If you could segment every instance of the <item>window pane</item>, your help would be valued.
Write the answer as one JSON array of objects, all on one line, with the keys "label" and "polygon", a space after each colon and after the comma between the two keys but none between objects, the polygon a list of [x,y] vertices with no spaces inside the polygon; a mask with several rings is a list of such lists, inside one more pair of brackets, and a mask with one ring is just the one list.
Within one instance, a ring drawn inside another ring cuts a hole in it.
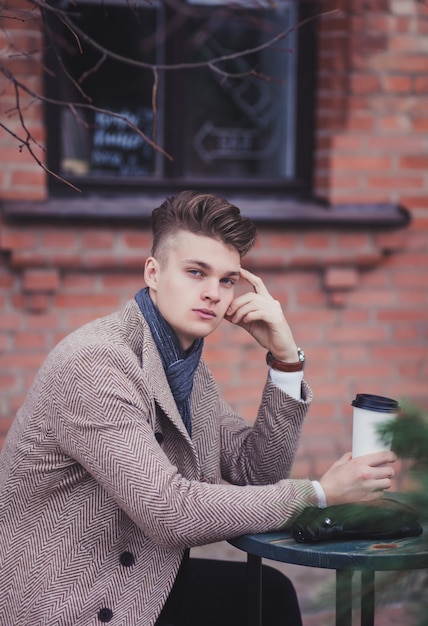
[{"label": "window pane", "polygon": [[185,130],[188,140],[184,147],[184,177],[206,176],[268,178],[290,178],[294,176],[294,159],[295,147],[294,122],[296,43],[294,31],[269,47],[263,48],[266,43],[295,24],[294,8],[290,5],[286,5],[279,9],[251,11],[245,9],[239,12],[217,12],[217,21],[212,31],[198,47],[194,46],[189,59],[193,61],[204,61],[259,47],[260,51],[218,65],[227,75],[210,71],[205,68],[194,70],[187,75],[185,90]]},{"label": "window pane", "polygon": [[[151,70],[137,67],[109,58],[101,63],[102,53],[81,40],[82,54],[75,38],[69,30],[64,33],[67,37],[67,44],[63,53],[64,63],[71,76],[81,85],[84,95],[69,81],[63,84],[63,98],[91,105],[101,110],[79,109],[78,116],[68,109],[63,110],[61,116],[61,168],[63,173],[96,175],[151,176],[161,174],[161,163],[151,146],[126,123],[127,119],[149,137],[153,138],[153,121],[152,98],[153,76]],[[81,4],[69,15],[77,26],[99,44],[115,54],[139,61],[154,63],[158,60],[158,47],[156,39],[158,10],[132,10],[128,7]],[[161,142],[162,124],[157,123],[157,140]],[[162,84],[158,92],[158,99],[162,100]],[[109,116],[103,110],[113,111],[114,116]]]},{"label": "window pane", "polygon": [[[246,179],[262,186],[264,180],[293,184],[300,175],[296,170],[296,134],[296,110],[297,34],[294,28],[298,20],[295,0],[282,0],[275,4],[241,0],[232,4],[219,0],[190,0],[173,8],[157,2],[119,3],[115,0],[79,0],[70,7],[70,17],[76,28],[63,28],[61,50],[63,63],[72,80],[60,68],[58,72],[60,97],[69,102],[82,102],[77,114],[68,108],[61,111],[55,161],[59,157],[61,174],[88,178],[88,183],[97,185],[100,175],[104,180],[99,184],[163,184],[168,178],[173,182],[211,179],[215,185],[225,181],[237,185]],[[79,34],[79,30],[114,54],[152,65],[169,66],[176,65],[177,69],[159,70],[157,74],[156,104],[153,111],[153,69],[133,66],[113,58],[105,57]],[[154,149],[125,122],[125,117],[172,157],[172,161]],[[219,71],[213,71],[207,66],[212,59],[234,56],[215,66]],[[254,50],[243,57],[240,53],[246,50]],[[200,65],[186,69],[186,63]]]}]

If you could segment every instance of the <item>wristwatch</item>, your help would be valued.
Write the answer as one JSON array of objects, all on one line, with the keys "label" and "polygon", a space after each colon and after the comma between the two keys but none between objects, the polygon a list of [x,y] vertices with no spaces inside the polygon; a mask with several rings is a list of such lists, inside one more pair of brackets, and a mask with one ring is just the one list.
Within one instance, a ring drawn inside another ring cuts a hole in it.
[{"label": "wristwatch", "polygon": [[268,366],[276,370],[284,372],[295,372],[304,370],[305,360],[305,354],[303,350],[299,347],[297,349],[298,357],[298,361],[294,363],[287,363],[276,359],[270,351],[266,354],[266,362]]}]

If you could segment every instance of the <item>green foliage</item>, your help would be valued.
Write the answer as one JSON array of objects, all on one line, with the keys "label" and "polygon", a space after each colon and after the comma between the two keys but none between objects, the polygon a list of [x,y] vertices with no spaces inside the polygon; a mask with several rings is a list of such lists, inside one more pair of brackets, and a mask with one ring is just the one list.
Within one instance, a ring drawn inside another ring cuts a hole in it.
[{"label": "green foliage", "polygon": [[412,406],[404,405],[399,416],[381,428],[393,435],[393,448],[399,457],[411,459],[414,463],[414,468],[428,469],[428,415],[421,410]]},{"label": "green foliage", "polygon": [[[392,436],[392,448],[400,458],[410,460],[410,472],[413,486],[405,498],[418,512],[422,521],[428,520],[428,413],[414,406],[403,404],[401,413],[396,419],[391,421],[380,428],[379,432],[387,438]],[[415,591],[419,600],[417,610],[418,626],[428,626],[428,597],[426,591],[428,584],[428,575],[427,570],[421,570],[418,589],[412,588],[415,596]]]},{"label": "green foliage", "polygon": [[399,458],[411,460],[410,471],[414,486],[408,497],[416,507],[422,519],[428,520],[428,414],[420,409],[413,406],[404,404],[400,415],[394,420],[387,423],[380,428],[380,433],[386,437],[392,437],[392,447]]}]

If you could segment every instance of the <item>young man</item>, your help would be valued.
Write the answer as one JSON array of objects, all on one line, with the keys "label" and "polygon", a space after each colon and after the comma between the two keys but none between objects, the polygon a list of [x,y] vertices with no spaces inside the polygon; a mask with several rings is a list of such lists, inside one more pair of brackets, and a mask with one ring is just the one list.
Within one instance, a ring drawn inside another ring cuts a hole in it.
[{"label": "young man", "polygon": [[[318,481],[288,479],[303,420],[311,400],[311,390],[302,379],[302,353],[298,348],[279,304],[272,298],[261,279],[241,267],[241,259],[255,241],[255,226],[224,199],[185,191],[153,211],[153,253],[146,261],[144,277],[147,286],[120,312],[88,324],[63,340],[47,358],[12,426],[0,457],[0,623],[4,626],[93,626],[106,622],[119,626],[242,624],[245,613],[242,603],[244,585],[239,564],[231,564],[229,580],[222,564],[212,564],[211,570],[196,560],[186,558],[189,548],[244,534],[269,531],[286,526],[305,506],[373,499],[391,485],[393,453],[385,452],[355,459],[346,454]],[[223,319],[245,328],[268,354],[267,380],[254,426],[250,427],[223,401],[201,356],[203,338],[213,332]],[[299,624],[301,619],[291,585],[268,578],[266,592],[282,585],[274,594],[285,604],[266,616],[266,624]],[[249,287],[243,295],[233,296],[238,279]]]}]

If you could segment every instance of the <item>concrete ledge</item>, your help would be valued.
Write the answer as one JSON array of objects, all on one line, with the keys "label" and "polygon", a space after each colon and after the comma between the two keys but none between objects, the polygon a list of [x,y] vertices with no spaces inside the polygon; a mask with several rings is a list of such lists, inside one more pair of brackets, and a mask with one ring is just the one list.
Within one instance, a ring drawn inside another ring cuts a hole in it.
[{"label": "concrete ledge", "polygon": [[[390,203],[372,204],[343,204],[331,206],[317,202],[261,197],[254,194],[247,196],[243,194],[228,194],[226,199],[240,207],[242,213],[259,223],[282,224],[288,227],[325,227],[398,228],[406,226],[412,220],[409,211],[400,205]],[[1,211],[6,218],[27,218],[57,220],[69,219],[78,220],[130,220],[135,221],[148,220],[153,209],[161,204],[168,194],[144,194],[144,195],[100,197],[96,196],[64,197],[51,198],[44,201],[24,201],[4,200],[1,205]]]}]

